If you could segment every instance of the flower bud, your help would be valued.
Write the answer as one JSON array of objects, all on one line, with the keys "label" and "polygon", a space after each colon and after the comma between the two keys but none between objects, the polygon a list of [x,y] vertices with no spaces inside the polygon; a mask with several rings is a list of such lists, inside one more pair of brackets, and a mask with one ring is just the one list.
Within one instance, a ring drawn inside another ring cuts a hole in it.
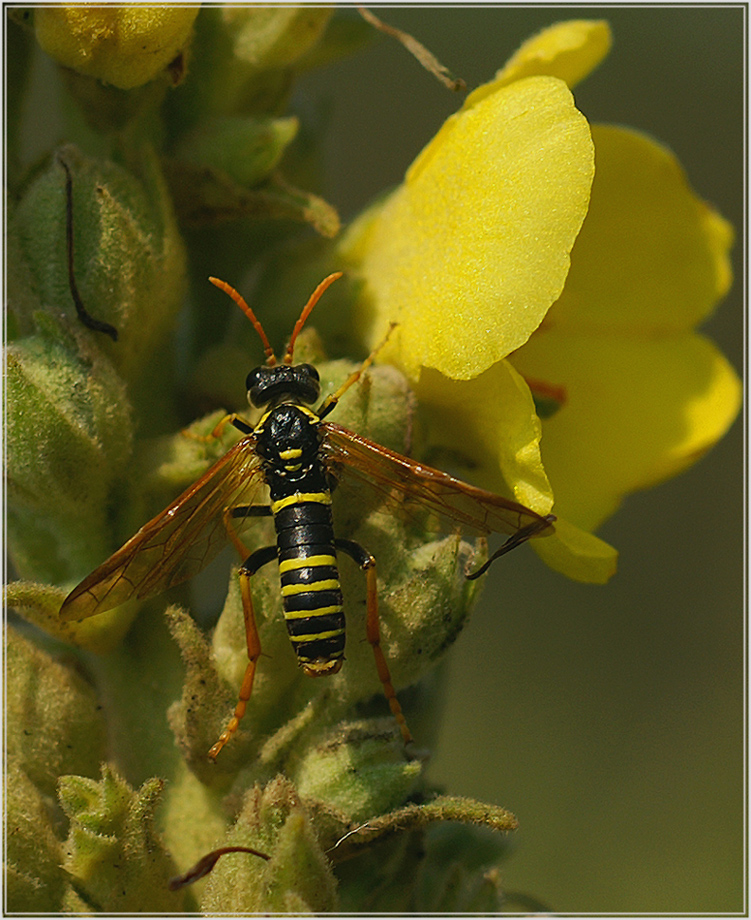
[{"label": "flower bud", "polygon": [[191,62],[190,78],[174,93],[169,105],[177,116],[176,123],[186,129],[210,116],[248,113],[277,113],[289,92],[290,70],[306,52],[316,44],[324,31],[333,11],[329,8],[306,6],[252,6],[228,5],[223,7],[204,7],[198,21]]},{"label": "flower bud", "polygon": [[278,118],[254,118],[242,116],[225,116],[202,122],[198,128],[182,139],[174,154],[179,159],[223,173],[243,187],[250,188],[262,181],[277,165],[288,144],[294,139],[300,123],[296,117]]},{"label": "flower bud", "polygon": [[[14,211],[9,228],[10,245],[22,263],[9,279],[9,307],[23,333],[34,327],[34,312],[40,309],[65,315],[80,329],[86,329],[77,312],[76,303],[97,321],[115,328],[117,343],[101,332],[89,330],[90,340],[106,351],[124,378],[138,380],[154,351],[169,332],[183,300],[185,281],[185,255],[155,152],[146,145],[139,151],[138,176],[109,161],[89,158],[70,146],[65,147],[30,181]],[[70,274],[68,231],[72,230],[72,280]],[[160,362],[164,373],[170,362]]]},{"label": "flower bud", "polygon": [[422,763],[417,760],[405,760],[403,748],[389,719],[373,719],[344,725],[317,744],[306,746],[302,757],[288,765],[288,770],[301,797],[312,809],[316,807],[334,810],[350,822],[361,822],[401,805],[414,790],[422,772]]},{"label": "flower bud", "polygon": [[170,892],[167,881],[177,872],[155,829],[154,818],[164,783],[157,779],[147,780],[139,790],[134,790],[112,769],[105,764],[100,781],[78,776],[65,776],[60,779],[59,790],[60,803],[71,824],[65,850],[64,867],[90,902],[98,905],[101,911],[114,913],[133,912],[180,912],[183,908],[185,892]]},{"label": "flower bud", "polygon": [[131,4],[126,6],[110,5],[94,7],[80,5],[40,7],[34,11],[34,27],[37,39],[44,50],[64,66],[122,89],[131,89],[151,81],[185,50],[192,32],[193,23],[199,11],[199,5],[178,7]]},{"label": "flower bud", "polygon": [[6,829],[5,880],[5,907],[10,913],[22,914],[62,913],[62,898],[68,880],[61,866],[62,848],[55,834],[48,797],[41,792],[28,777],[17,759],[9,753],[6,762],[5,809]]},{"label": "flower bud", "polygon": [[77,356],[65,338],[45,332],[13,342],[6,349],[7,423],[6,427],[8,527],[10,555],[19,577],[59,585],[77,579],[102,560],[103,552],[110,544],[109,497],[114,481],[123,470],[131,453],[132,423],[124,385],[105,356],[97,349],[83,347]]},{"label": "flower bud", "polygon": [[7,632],[6,736],[7,750],[44,795],[55,796],[58,776],[67,773],[96,774],[105,755],[106,733],[100,705],[93,687],[69,664],[65,664],[34,645],[12,627]]},{"label": "flower bud", "polygon": [[205,913],[319,913],[335,911],[337,906],[335,882],[308,815],[291,783],[280,775],[262,789],[256,785],[247,792],[243,807],[234,826],[223,841],[224,845],[240,845],[252,847],[271,856],[267,863],[250,854],[231,854],[223,857],[210,875],[201,907]]}]

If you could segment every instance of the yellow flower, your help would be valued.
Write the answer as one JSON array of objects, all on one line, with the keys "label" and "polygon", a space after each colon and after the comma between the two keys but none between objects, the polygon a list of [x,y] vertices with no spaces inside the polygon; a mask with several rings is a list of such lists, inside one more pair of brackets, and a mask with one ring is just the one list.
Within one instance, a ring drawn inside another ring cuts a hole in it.
[{"label": "yellow flower", "polygon": [[54,5],[36,9],[34,22],[37,39],[42,48],[60,63],[77,71],[122,89],[131,89],[146,83],[167,67],[187,44],[200,6],[171,7],[131,4],[122,6]]},{"label": "yellow flower", "polygon": [[[492,81],[474,91],[420,154],[399,188],[360,217],[340,244],[340,253],[364,282],[359,306],[366,338],[375,343],[391,320],[400,323],[384,357],[406,370],[427,413],[431,443],[458,457],[472,459],[474,479],[484,486],[509,494],[544,515],[553,509],[559,518],[555,536],[532,543],[550,566],[580,581],[606,581],[615,570],[617,552],[590,532],[617,508],[624,495],[678,473],[725,433],[740,407],[740,383],[716,347],[693,331],[730,287],[731,227],[692,193],[674,157],[657,143],[631,130],[590,126],[574,106],[569,87],[596,66],[609,49],[610,35],[606,23],[577,21],[554,25],[526,43]],[[550,414],[540,419],[535,409],[545,401]]]}]

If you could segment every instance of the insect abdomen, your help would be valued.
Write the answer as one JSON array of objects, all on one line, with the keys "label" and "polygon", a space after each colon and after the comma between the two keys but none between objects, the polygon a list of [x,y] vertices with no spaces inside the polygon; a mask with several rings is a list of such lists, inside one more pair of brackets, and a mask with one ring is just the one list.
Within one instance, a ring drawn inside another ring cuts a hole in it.
[{"label": "insect abdomen", "polygon": [[311,493],[297,493],[273,502],[271,506],[276,528],[282,599],[288,632],[299,661],[308,674],[315,676],[338,671],[343,660],[345,640],[345,623],[334,541],[329,491]]}]

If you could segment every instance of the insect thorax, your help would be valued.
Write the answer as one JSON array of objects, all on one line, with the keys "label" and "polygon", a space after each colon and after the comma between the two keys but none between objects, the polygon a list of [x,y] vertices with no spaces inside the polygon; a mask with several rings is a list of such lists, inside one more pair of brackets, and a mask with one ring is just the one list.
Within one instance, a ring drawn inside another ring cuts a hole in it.
[{"label": "insect thorax", "polygon": [[329,485],[319,453],[320,441],[318,429],[319,418],[308,407],[290,403],[286,403],[275,407],[267,413],[256,428],[258,453],[262,459],[265,477],[270,490],[272,502],[297,492],[329,491]]}]

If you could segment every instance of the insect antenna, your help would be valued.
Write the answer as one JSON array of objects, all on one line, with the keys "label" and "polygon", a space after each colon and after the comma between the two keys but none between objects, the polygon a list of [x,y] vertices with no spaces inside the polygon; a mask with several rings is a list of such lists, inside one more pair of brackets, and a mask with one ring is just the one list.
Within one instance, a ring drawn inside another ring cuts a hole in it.
[{"label": "insect antenna", "polygon": [[310,297],[294,327],[283,361],[286,364],[291,364],[293,359],[294,346],[297,338],[305,322],[320,298],[330,285],[344,274],[340,271],[331,274],[324,278],[316,288]]},{"label": "insect antenna", "polygon": [[217,287],[229,295],[251,321],[261,340],[266,357],[266,364],[270,366],[276,365],[277,361],[272,348],[261,324],[250,307],[244,299],[232,286],[218,278],[210,276],[208,280]]}]

